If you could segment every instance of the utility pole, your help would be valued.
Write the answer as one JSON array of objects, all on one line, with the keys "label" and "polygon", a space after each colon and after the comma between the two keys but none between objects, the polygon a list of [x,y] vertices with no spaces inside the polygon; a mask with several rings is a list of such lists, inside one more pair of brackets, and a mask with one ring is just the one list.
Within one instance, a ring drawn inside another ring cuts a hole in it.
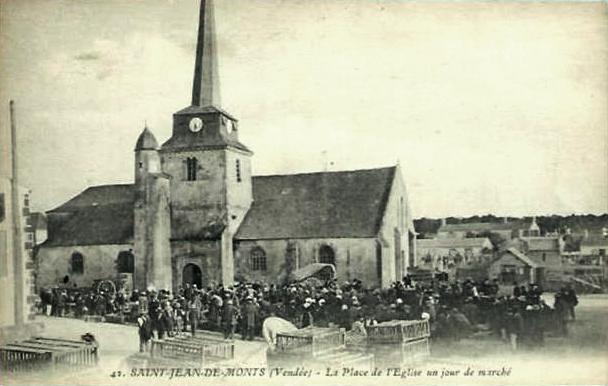
[{"label": "utility pole", "polygon": [[20,326],[24,324],[24,264],[22,251],[23,247],[23,242],[22,238],[23,228],[20,202],[21,202],[19,182],[18,163],[17,135],[16,122],[14,107],[14,100],[9,101],[10,116],[11,136],[11,163],[12,167],[11,172],[11,208],[13,227],[13,259],[15,299],[15,325]]}]

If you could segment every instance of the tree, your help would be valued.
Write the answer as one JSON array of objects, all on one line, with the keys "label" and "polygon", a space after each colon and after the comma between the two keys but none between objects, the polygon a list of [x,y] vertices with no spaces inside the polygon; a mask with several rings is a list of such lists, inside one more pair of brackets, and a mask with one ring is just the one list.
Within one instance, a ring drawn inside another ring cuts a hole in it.
[{"label": "tree", "polygon": [[498,233],[493,232],[489,231],[485,231],[481,233],[480,232],[479,237],[487,237],[491,242],[493,246],[494,251],[499,251],[505,247],[507,241],[503,236]]}]

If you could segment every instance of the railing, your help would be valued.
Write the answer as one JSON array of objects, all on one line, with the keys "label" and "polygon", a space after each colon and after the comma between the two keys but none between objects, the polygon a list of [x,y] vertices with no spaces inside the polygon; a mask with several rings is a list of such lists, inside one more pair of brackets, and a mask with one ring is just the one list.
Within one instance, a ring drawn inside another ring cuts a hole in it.
[{"label": "railing", "polygon": [[394,321],[386,322],[373,326],[368,327],[367,332],[368,342],[373,344],[392,343],[396,343],[405,342],[430,337],[430,328],[428,320],[416,320],[414,321]]},{"label": "railing", "polygon": [[162,340],[152,340],[151,355],[154,359],[158,357],[196,363],[204,366],[209,362],[221,360],[228,360],[234,358],[234,342],[222,342],[215,340],[210,340],[188,337],[175,337]]},{"label": "railing", "polygon": [[38,370],[52,365],[52,353],[47,351],[33,349],[21,347],[10,347],[7,345],[0,347],[0,367],[3,372],[16,372]]},{"label": "railing", "polygon": [[39,337],[14,343],[6,344],[0,347],[0,368],[5,371],[11,372],[20,371],[26,371],[43,368],[77,368],[83,366],[93,365],[97,363],[97,347],[92,344],[80,341]]},{"label": "railing", "polygon": [[312,352],[313,356],[317,356],[329,351],[336,351],[334,350],[345,348],[345,333],[344,329],[341,329],[337,331],[332,331],[322,334],[317,335],[313,335],[312,340]]},{"label": "railing", "polygon": [[287,333],[278,333],[276,337],[276,351],[288,354],[296,354],[314,357],[322,354],[328,351],[336,350],[345,347],[345,333],[344,329],[311,327]]},{"label": "railing", "polygon": [[402,344],[402,358],[403,362],[411,362],[423,358],[428,357],[430,354],[428,339],[419,339],[421,340],[407,342]]}]

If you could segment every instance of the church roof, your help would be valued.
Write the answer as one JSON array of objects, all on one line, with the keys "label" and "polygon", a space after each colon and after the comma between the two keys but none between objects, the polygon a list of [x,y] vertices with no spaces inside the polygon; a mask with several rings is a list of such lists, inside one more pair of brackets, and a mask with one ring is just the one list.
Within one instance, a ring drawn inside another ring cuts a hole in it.
[{"label": "church roof", "polygon": [[134,200],[134,192],[132,184],[117,184],[115,185],[104,185],[89,187],[82,192],[65,203],[47,212],[47,213],[66,212],[71,212],[89,207],[113,204],[133,204]]},{"label": "church roof", "polygon": [[127,244],[132,242],[133,236],[133,205],[121,204],[111,204],[107,205],[93,206],[81,209],[73,213],[67,221],[56,231],[49,234],[50,236],[44,244],[45,247],[89,245]]},{"label": "church roof", "polygon": [[136,141],[135,151],[142,150],[158,150],[158,143],[155,137],[151,131],[146,126],[138,138],[137,143]]},{"label": "church roof", "polygon": [[214,7],[213,0],[201,0],[199,18],[199,28],[198,32],[192,95],[192,105],[199,106],[220,105],[220,91],[219,84],[217,43],[215,27]]},{"label": "church roof", "polygon": [[49,237],[42,246],[48,247],[86,245],[126,244],[132,242],[133,234],[133,210],[134,200],[133,185],[105,185],[101,186],[90,187],[64,204],[46,213],[50,216],[61,213],[69,215],[60,225],[48,233]]},{"label": "church roof", "polygon": [[395,173],[396,167],[378,169],[284,175],[258,176],[252,178],[254,203],[242,223],[235,237],[240,240],[300,238],[329,238],[374,237],[378,234]]}]

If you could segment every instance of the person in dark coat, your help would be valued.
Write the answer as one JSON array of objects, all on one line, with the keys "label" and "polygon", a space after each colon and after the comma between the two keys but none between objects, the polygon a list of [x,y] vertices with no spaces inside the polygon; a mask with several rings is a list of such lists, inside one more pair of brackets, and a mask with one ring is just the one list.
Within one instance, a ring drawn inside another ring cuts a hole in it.
[{"label": "person in dark coat", "polygon": [[566,302],[567,309],[568,313],[572,320],[576,320],[575,312],[575,308],[578,304],[578,298],[576,292],[569,283],[567,285],[564,292],[564,299]]},{"label": "person in dark coat", "polygon": [[303,308],[301,312],[300,323],[301,328],[304,328],[309,326],[313,326],[314,322],[314,320],[311,307],[311,302],[307,301],[303,304]]},{"label": "person in dark coat", "polygon": [[247,297],[246,301],[243,307],[243,325],[244,329],[242,335],[243,339],[253,340],[256,327],[256,321],[258,317],[259,307],[256,303],[253,302],[253,298]]},{"label": "person in dark coat", "polygon": [[222,309],[222,324],[224,331],[224,339],[233,339],[234,335],[235,327],[237,323],[237,319],[238,315],[237,311],[233,304],[233,301],[230,299],[225,302],[225,303]]},{"label": "person in dark coat", "polygon": [[522,296],[522,292],[519,286],[516,285],[518,284],[514,282],[513,285],[514,285],[513,290],[513,297],[516,298],[520,298],[518,297]]},{"label": "person in dark coat", "polygon": [[193,336],[195,336],[196,330],[198,327],[199,321],[201,318],[202,309],[203,307],[201,299],[199,293],[193,295],[193,299],[188,302],[188,321],[190,325],[190,329]]},{"label": "person in dark coat", "polygon": [[152,324],[149,316],[144,313],[140,313],[139,319],[137,319],[139,338],[140,343],[139,348],[140,352],[148,351],[149,346],[149,342],[152,337]]},{"label": "person in dark coat", "polygon": [[569,313],[569,306],[565,298],[565,294],[563,291],[559,291],[559,292],[555,294],[554,306],[555,316],[555,321],[557,324],[557,329],[562,336],[568,336],[567,323]]}]

